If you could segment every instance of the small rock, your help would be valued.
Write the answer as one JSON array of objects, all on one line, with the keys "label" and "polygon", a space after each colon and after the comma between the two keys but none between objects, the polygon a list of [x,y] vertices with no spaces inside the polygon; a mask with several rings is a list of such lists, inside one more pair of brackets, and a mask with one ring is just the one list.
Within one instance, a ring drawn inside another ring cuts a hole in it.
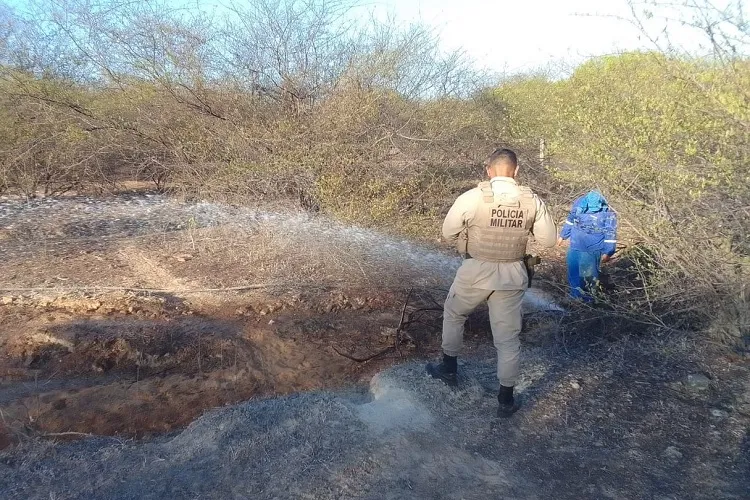
[{"label": "small rock", "polygon": [[272,319],[270,320],[269,320],[268,324],[271,325],[272,325],[276,322]]},{"label": "small rock", "polygon": [[194,255],[188,254],[178,254],[173,256],[173,258],[179,262],[184,262],[192,259]]},{"label": "small rock", "polygon": [[677,448],[673,446],[668,446],[670,447],[667,447],[664,453],[666,457],[675,459],[679,459],[683,457],[683,455]]},{"label": "small rock", "polygon": [[686,379],[686,384],[689,388],[700,391],[708,389],[710,385],[710,379],[702,374],[689,374]]},{"label": "small rock", "polygon": [[573,389],[578,390],[582,387],[580,385],[576,380],[572,380],[571,382],[570,380],[570,384]]},{"label": "small rock", "polygon": [[728,417],[728,413],[725,411],[718,409],[712,409],[710,414],[714,417],[719,418],[724,418]]},{"label": "small rock", "polygon": [[366,300],[360,297],[355,297],[352,303],[352,308],[356,310],[360,309],[366,305]]},{"label": "small rock", "polygon": [[267,305],[269,313],[272,313],[283,309],[283,304],[278,302],[276,303],[271,304]]},{"label": "small rock", "polygon": [[627,456],[633,459],[638,460],[642,460],[643,456],[642,452],[636,449],[632,448],[627,451]]},{"label": "small rock", "polygon": [[4,305],[8,305],[14,302],[14,298],[10,296],[4,296],[0,298],[0,304]]}]

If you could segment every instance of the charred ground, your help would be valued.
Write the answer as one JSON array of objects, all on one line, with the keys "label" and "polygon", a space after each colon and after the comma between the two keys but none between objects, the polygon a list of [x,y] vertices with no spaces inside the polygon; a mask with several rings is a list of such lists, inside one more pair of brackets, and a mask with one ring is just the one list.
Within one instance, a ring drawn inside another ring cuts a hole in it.
[{"label": "charred ground", "polygon": [[[466,357],[459,390],[453,393],[423,376],[422,360],[439,352],[439,305],[457,262],[449,253],[299,213],[239,210],[212,204],[180,204],[158,197],[132,197],[99,202],[68,198],[4,211],[0,356],[3,453],[0,480],[4,498],[175,498],[179,497],[254,498],[487,498],[744,498],[749,488],[750,377],[747,356],[690,336],[628,321],[605,308],[555,311],[540,294],[528,305],[523,336],[525,350],[521,385],[523,408],[510,422],[494,421],[494,364],[485,311],[478,311],[468,322]],[[546,255],[539,281],[552,292],[562,270],[558,250]]]}]

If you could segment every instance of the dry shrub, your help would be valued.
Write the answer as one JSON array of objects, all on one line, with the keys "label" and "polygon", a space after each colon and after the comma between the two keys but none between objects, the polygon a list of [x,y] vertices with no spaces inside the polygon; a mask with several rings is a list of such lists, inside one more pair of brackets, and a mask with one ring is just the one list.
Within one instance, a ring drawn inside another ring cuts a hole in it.
[{"label": "dry shrub", "polygon": [[[352,22],[352,4],[342,0],[258,0],[228,5],[231,15],[208,16],[203,10],[171,7],[168,2],[101,2],[33,0],[25,10],[0,10],[0,190],[34,196],[93,186],[106,187],[124,179],[144,179],[184,197],[249,204],[284,199],[347,221],[435,239],[441,218],[457,195],[482,177],[480,161],[499,143],[518,149],[523,161],[522,180],[550,200],[560,218],[576,195],[597,186],[621,213],[623,241],[641,244],[631,256],[630,277],[640,277],[637,293],[624,286],[612,299],[612,308],[662,327],[704,328],[733,337],[746,336],[745,297],[749,271],[748,92],[750,66],[744,55],[717,47],[713,58],[661,52],[614,56],[589,61],[565,79],[522,78],[506,82],[498,89],[486,90],[485,79],[459,54],[443,54],[435,36],[423,27]],[[540,139],[547,141],[545,166],[537,159]],[[747,40],[747,29],[738,17],[736,40]],[[715,14],[706,3],[706,23]]]}]

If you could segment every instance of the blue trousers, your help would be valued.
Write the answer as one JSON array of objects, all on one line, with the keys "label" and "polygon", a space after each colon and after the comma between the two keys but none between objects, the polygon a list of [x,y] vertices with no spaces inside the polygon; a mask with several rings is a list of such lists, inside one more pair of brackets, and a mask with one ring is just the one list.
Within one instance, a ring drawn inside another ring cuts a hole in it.
[{"label": "blue trousers", "polygon": [[580,298],[588,302],[593,300],[592,292],[596,290],[598,282],[602,252],[588,252],[573,250],[569,249],[567,253],[567,263],[568,279],[571,290],[570,293],[573,298]]}]

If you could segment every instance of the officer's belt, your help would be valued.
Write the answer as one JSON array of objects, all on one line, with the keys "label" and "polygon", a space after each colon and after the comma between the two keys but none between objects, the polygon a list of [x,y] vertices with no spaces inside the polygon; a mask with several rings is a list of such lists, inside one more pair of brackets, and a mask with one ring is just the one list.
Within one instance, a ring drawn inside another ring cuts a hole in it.
[{"label": "officer's belt", "polygon": [[[475,259],[477,260],[481,260],[484,262],[501,263],[505,263],[524,262],[524,257],[516,259],[508,260],[497,260]],[[473,258],[468,252],[466,253],[465,254],[465,259],[473,259]]]}]

